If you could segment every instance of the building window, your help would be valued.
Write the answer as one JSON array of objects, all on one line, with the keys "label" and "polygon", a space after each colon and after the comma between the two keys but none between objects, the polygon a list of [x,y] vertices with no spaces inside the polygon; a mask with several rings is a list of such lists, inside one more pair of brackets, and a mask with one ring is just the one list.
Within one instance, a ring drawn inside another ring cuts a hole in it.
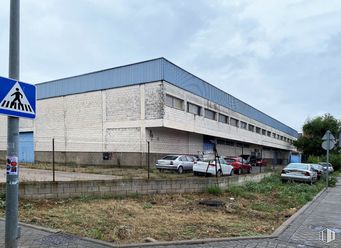
[{"label": "building window", "polygon": [[261,132],[261,128],[257,127],[256,128],[256,133],[260,134]]},{"label": "building window", "polygon": [[234,142],[233,141],[227,140],[226,143],[226,145],[234,147],[232,146],[234,146]]},{"label": "building window", "polygon": [[277,135],[277,139],[280,139],[280,135],[278,133]]},{"label": "building window", "polygon": [[254,132],[254,127],[255,129],[254,125],[249,124],[248,126],[248,130],[252,132]]},{"label": "building window", "polygon": [[266,130],[264,129],[262,129],[262,135],[266,135]]},{"label": "building window", "polygon": [[238,120],[234,118],[230,118],[230,125],[237,127],[238,127],[238,123],[239,121]]},{"label": "building window", "polygon": [[274,133],[272,133],[272,137],[275,138],[276,138],[276,134]]},{"label": "building window", "polygon": [[201,107],[197,105],[191,103],[187,103],[187,112],[197,115],[200,115],[201,111]]},{"label": "building window", "polygon": [[271,137],[271,132],[269,131],[267,131],[267,136],[270,137]]},{"label": "building window", "polygon": [[219,122],[220,122],[228,124],[229,123],[228,120],[228,116],[222,115],[224,114],[219,114],[219,120],[218,118]]},{"label": "building window", "polygon": [[240,123],[240,127],[243,129],[247,129],[247,123],[242,121]]},{"label": "building window", "polygon": [[215,120],[216,113],[215,112],[208,109],[205,109],[205,118],[212,119],[210,120]]},{"label": "building window", "polygon": [[167,106],[181,110],[183,110],[183,103],[184,101],[178,98],[168,95],[166,95],[165,103],[166,105]]}]

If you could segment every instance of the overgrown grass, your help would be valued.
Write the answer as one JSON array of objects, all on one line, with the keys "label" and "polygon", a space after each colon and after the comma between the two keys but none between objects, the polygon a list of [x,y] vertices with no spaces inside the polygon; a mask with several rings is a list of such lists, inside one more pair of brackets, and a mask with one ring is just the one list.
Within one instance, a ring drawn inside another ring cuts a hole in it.
[{"label": "overgrown grass", "polygon": [[207,191],[209,194],[216,195],[222,195],[223,193],[223,192],[222,188],[217,185],[212,186],[208,187]]},{"label": "overgrown grass", "polygon": [[[305,183],[282,183],[280,176],[277,174],[272,176],[265,178],[259,183],[251,182],[248,183],[243,186],[231,186],[228,190],[233,196],[248,199],[256,199],[260,197],[260,195],[273,198],[273,201],[271,205],[265,203],[259,202],[261,203],[256,202],[250,207],[255,210],[266,211],[280,211],[284,209],[291,208],[296,208],[303,205],[309,201],[312,200],[315,195],[325,187],[324,180],[321,180],[312,185]],[[336,176],[333,176],[333,177],[335,181]]]}]

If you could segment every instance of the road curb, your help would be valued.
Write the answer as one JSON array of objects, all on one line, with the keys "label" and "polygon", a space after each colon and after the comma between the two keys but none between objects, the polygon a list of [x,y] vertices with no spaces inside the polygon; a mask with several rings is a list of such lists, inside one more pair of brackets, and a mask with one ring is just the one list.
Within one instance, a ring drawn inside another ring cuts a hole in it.
[{"label": "road curb", "polygon": [[275,230],[271,235],[272,238],[276,238],[285,230],[286,230],[289,225],[301,214],[318,198],[324,193],[326,192],[326,190],[325,188],[317,194],[314,198],[303,206],[294,214],[290,217]]}]

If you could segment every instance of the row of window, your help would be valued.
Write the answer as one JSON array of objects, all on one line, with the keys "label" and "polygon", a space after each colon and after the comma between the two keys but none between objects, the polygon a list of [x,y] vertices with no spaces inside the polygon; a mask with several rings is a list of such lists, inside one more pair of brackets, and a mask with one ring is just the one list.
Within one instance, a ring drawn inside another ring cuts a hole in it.
[{"label": "row of window", "polygon": [[[211,110],[204,107],[204,111],[202,113],[202,107],[197,105],[193,103],[187,102],[187,107],[186,111],[193,114],[201,116],[203,115],[206,119],[216,120],[223,123],[240,128],[263,135],[287,142],[291,144],[294,143],[292,139],[286,137],[261,128],[237,119],[225,115]],[[183,100],[170,95],[166,95],[165,102],[166,106],[167,106],[184,111],[184,102]]]}]

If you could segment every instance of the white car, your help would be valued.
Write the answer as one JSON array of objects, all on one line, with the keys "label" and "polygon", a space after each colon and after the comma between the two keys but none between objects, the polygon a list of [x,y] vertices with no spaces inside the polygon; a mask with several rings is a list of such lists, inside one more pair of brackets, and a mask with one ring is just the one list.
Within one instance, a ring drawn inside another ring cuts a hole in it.
[{"label": "white car", "polygon": [[233,166],[227,163],[223,158],[220,158],[216,169],[215,161],[203,162],[205,161],[198,161],[194,162],[193,169],[193,174],[196,175],[216,175],[216,170],[218,176],[229,175],[233,175]]}]

